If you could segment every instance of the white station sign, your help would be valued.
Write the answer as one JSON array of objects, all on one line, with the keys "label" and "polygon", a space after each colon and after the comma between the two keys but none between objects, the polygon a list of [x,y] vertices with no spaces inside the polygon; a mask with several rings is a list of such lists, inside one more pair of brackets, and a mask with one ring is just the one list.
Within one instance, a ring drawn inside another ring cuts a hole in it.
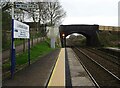
[{"label": "white station sign", "polygon": [[28,3],[30,4],[22,3],[17,3],[15,4],[16,8],[24,8],[22,9],[31,8],[38,8],[38,6],[33,4]]},{"label": "white station sign", "polygon": [[14,24],[13,28],[14,32],[14,38],[30,38],[29,29],[29,25],[27,25],[23,23],[16,20],[14,20]]}]

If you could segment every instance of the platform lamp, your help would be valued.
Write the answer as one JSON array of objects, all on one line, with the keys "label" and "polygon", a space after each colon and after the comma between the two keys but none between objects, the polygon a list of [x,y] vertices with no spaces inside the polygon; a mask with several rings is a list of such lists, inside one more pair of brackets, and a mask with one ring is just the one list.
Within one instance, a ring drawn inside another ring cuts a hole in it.
[{"label": "platform lamp", "polygon": [[65,36],[64,32],[62,35],[63,39]]},{"label": "platform lamp", "polygon": [[65,35],[66,34],[62,33],[63,45],[64,48],[65,46]]}]

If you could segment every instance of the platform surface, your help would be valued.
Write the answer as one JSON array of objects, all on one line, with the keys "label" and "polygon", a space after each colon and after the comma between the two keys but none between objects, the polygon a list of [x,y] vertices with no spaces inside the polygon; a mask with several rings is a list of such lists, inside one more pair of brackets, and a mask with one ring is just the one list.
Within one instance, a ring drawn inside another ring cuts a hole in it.
[{"label": "platform surface", "polygon": [[67,48],[68,57],[69,67],[70,65],[70,70],[71,78],[72,86],[90,86],[95,87],[95,85],[94,84],[85,70],[78,60],[77,57],[71,48]]},{"label": "platform surface", "polygon": [[106,49],[108,49],[115,50],[120,52],[120,48],[110,47],[106,47]]},{"label": "platform surface", "polygon": [[52,71],[53,66],[54,67],[53,65],[56,63],[58,55],[59,55],[60,50],[58,49],[56,50],[55,50],[44,56],[39,58],[36,62],[25,68],[15,74],[14,79],[8,79],[3,81],[3,86],[23,86],[23,87],[24,88],[24,86],[29,86],[27,87],[29,88],[31,86],[36,86],[40,87],[39,86],[41,87],[46,86],[47,83],[49,78]]}]

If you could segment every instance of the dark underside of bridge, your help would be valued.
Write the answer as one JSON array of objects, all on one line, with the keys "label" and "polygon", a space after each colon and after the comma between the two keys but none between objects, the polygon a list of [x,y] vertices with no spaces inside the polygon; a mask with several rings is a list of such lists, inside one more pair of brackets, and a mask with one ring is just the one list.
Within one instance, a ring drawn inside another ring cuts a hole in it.
[{"label": "dark underside of bridge", "polygon": [[[100,25],[60,25],[59,29],[61,41],[62,47],[66,46],[66,37],[71,34],[74,33],[78,33],[84,35],[86,38],[86,45],[89,46],[94,46],[92,47],[96,46],[94,47],[99,46],[100,46],[100,43],[98,38],[99,26]],[[64,37],[63,35],[64,33]]]}]

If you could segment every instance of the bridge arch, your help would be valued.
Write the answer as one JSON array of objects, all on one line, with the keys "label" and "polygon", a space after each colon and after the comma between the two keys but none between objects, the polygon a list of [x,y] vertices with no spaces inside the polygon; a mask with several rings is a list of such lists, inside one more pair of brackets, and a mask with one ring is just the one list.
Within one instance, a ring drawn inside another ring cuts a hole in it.
[{"label": "bridge arch", "polygon": [[[79,34],[85,37],[86,39],[86,45],[90,46],[88,44],[88,41],[90,41],[90,36],[88,34],[81,32],[76,33]],[[68,34],[71,35],[75,33],[77,32],[75,32],[73,33]],[[68,36],[67,34],[66,38]]]},{"label": "bridge arch", "polygon": [[[99,30],[99,25],[60,25],[59,29],[61,41],[62,47],[66,46],[66,36],[71,35],[69,34],[77,33],[81,34],[85,36],[87,41],[86,40],[86,45],[89,46],[99,46],[100,44],[97,33]],[[64,37],[63,35],[64,33]]]}]

